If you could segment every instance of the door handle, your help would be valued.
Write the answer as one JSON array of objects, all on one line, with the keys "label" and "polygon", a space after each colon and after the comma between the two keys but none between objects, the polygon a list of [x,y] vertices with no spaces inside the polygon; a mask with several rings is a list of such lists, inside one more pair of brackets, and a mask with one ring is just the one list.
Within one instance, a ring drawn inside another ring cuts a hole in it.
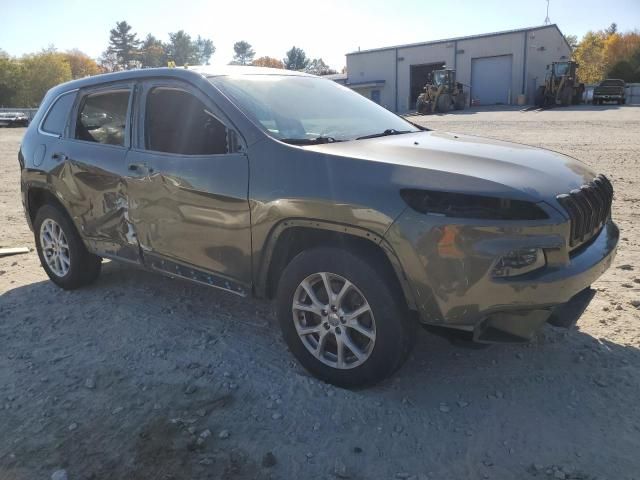
[{"label": "door handle", "polygon": [[59,152],[57,152],[52,154],[51,158],[58,161],[65,161],[69,159],[69,158],[66,154]]},{"label": "door handle", "polygon": [[129,165],[128,169],[133,172],[136,172],[142,174],[148,174],[153,173],[153,168],[149,167],[146,163],[139,163],[135,164],[130,164]]}]

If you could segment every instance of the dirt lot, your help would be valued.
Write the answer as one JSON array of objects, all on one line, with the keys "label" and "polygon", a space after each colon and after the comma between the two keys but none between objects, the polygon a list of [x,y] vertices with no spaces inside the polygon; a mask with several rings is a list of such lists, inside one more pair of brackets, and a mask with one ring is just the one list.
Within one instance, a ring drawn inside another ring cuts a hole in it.
[{"label": "dirt lot", "polygon": [[[46,280],[35,253],[0,259],[0,479],[33,480],[53,477],[75,479],[143,479],[255,478],[452,479],[602,478],[618,480],[640,478],[640,312],[631,303],[640,300],[640,107],[584,107],[543,112],[489,111],[414,118],[431,127],[538,145],[572,155],[610,176],[617,190],[613,213],[623,233],[616,264],[593,286],[598,292],[575,329],[548,328],[529,346],[496,346],[482,350],[455,349],[448,341],[421,331],[414,354],[393,379],[365,391],[344,391],[309,378],[285,349],[267,302],[243,301],[224,293],[108,262],[97,284],[79,291],[63,292]],[[0,246],[34,246],[20,206],[16,153],[23,129],[0,130]]]}]

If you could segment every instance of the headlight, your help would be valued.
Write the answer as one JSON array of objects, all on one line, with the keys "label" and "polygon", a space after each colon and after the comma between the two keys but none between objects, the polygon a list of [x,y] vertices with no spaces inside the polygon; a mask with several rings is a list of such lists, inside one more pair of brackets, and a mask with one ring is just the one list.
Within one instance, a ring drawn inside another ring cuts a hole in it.
[{"label": "headlight", "polygon": [[498,261],[493,270],[493,277],[512,277],[529,273],[545,266],[546,260],[543,249],[538,248],[527,248],[513,251],[508,254],[501,257]]},{"label": "headlight", "polygon": [[536,220],[549,218],[547,213],[534,203],[523,201],[479,195],[415,189],[403,189],[400,193],[405,202],[414,210],[421,213],[440,215],[450,217],[476,219],[514,220]]}]

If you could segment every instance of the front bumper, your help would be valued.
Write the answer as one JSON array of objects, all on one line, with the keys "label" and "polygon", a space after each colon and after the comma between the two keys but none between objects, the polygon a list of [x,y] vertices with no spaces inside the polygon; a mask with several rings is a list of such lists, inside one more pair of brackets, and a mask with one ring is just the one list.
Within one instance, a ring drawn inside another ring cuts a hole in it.
[{"label": "front bumper", "polygon": [[[396,252],[415,297],[415,305],[423,323],[474,332],[474,338],[481,340],[484,332],[490,327],[526,340],[545,323],[556,306],[564,304],[591,285],[611,264],[615,255],[619,234],[617,226],[610,220],[588,244],[570,252],[566,244],[569,226],[565,220],[549,220],[527,225],[523,222],[512,222],[501,225],[484,225],[465,222],[444,225],[438,222],[454,220],[423,215],[407,210],[388,233],[386,238]],[[539,270],[515,277],[495,278],[492,272],[498,258],[516,249],[530,247],[543,248],[548,264]]]}]

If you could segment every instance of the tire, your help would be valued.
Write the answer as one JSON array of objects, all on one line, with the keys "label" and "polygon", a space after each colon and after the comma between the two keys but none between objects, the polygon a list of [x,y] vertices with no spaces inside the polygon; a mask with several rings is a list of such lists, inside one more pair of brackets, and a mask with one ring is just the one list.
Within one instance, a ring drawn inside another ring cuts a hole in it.
[{"label": "tire", "polygon": [[455,110],[464,110],[464,109],[466,105],[466,95],[463,93],[459,93],[455,98],[454,106]]},{"label": "tire", "polygon": [[419,96],[416,102],[416,112],[420,114],[424,114],[425,104],[424,100],[420,97]]},{"label": "tire", "polygon": [[[411,350],[415,336],[416,321],[410,318],[401,292],[381,273],[386,270],[359,255],[344,249],[329,247],[321,247],[305,251],[296,256],[285,269],[279,282],[276,301],[278,318],[284,339],[292,353],[307,370],[321,380],[345,388],[358,387],[376,383],[391,375],[403,364]],[[325,279],[329,281],[334,296],[344,287],[343,279],[349,281],[353,287],[348,289],[337,309],[333,310],[328,305]],[[338,338],[351,342],[343,351],[343,362],[339,364],[338,347]],[[307,289],[311,289],[322,310],[315,308]],[[349,322],[348,313],[356,311],[364,311]],[[297,333],[304,328],[314,329],[313,333]],[[358,357],[350,347],[354,345],[360,354]],[[294,301],[305,309],[301,310],[294,307]],[[314,347],[320,353],[312,354]],[[367,332],[368,337],[359,332]]]},{"label": "tire", "polygon": [[437,98],[436,107],[437,112],[442,113],[448,113],[451,109],[451,96],[448,94],[442,94]]},{"label": "tire", "polygon": [[573,92],[571,87],[566,86],[563,89],[560,96],[560,100],[561,106],[570,106],[572,102]]},{"label": "tire", "polygon": [[[38,210],[34,223],[34,230],[35,242],[39,258],[42,266],[49,277],[55,284],[66,290],[76,289],[90,284],[98,277],[101,269],[101,258],[88,252],[74,225],[66,213],[59,207],[47,203]],[[50,259],[52,250],[58,253],[58,261]]]},{"label": "tire", "polygon": [[544,106],[545,102],[545,88],[544,86],[540,86],[536,91],[534,102],[535,106],[540,107]]}]

